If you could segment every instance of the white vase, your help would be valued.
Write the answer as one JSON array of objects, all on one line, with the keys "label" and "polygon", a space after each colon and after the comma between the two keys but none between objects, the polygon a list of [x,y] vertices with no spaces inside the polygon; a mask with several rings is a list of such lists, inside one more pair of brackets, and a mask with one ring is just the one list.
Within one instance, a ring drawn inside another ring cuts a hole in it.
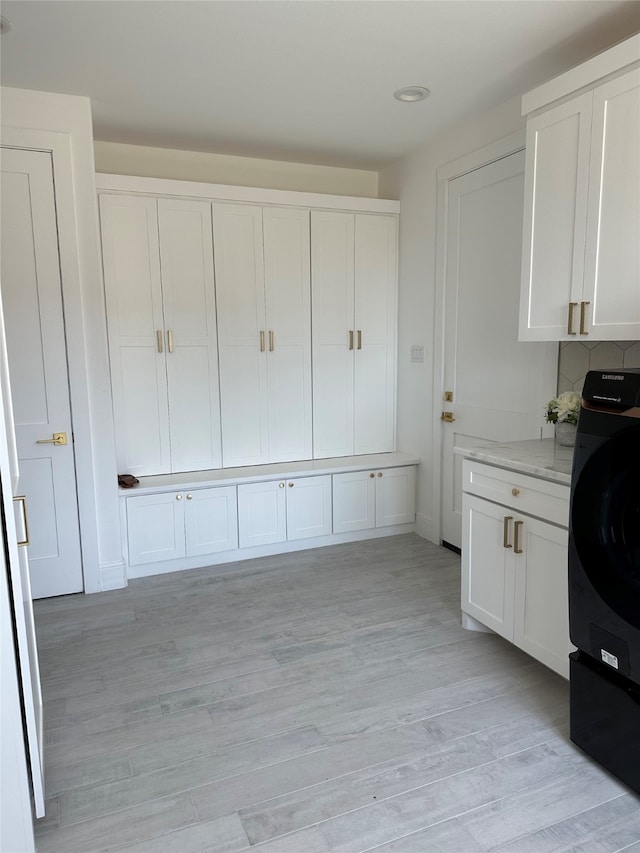
[{"label": "white vase", "polygon": [[577,425],[566,422],[557,422],[555,425],[555,435],[557,443],[561,446],[572,447],[575,445],[575,441],[577,429]]}]

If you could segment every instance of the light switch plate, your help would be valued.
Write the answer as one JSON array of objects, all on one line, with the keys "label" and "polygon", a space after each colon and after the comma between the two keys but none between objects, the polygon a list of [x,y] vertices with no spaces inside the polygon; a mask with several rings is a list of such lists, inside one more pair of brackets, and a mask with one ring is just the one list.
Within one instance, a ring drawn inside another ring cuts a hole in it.
[{"label": "light switch plate", "polygon": [[418,363],[424,363],[424,346],[420,345],[411,345],[411,362]]}]

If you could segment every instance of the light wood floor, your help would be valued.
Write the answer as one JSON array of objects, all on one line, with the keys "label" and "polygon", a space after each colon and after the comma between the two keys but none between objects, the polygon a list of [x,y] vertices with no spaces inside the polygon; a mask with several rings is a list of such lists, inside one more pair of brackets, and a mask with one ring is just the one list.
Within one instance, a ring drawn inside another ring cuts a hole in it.
[{"label": "light wood floor", "polygon": [[410,534],[133,581],[126,590],[40,601],[36,607],[45,702],[47,815],[37,826],[37,850],[76,853],[122,850],[131,853],[229,853],[251,849],[259,853],[359,853],[366,850],[388,853],[519,851],[529,853],[640,850],[640,799],[583,755],[568,739],[568,684],[497,636],[466,632],[459,626],[459,558]]}]

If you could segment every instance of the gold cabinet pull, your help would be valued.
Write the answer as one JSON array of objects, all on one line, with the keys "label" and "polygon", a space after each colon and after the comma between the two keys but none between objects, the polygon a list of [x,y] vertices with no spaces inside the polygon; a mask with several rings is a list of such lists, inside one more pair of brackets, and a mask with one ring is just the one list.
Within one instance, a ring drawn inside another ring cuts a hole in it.
[{"label": "gold cabinet pull", "polygon": [[360,350],[362,349],[362,331],[358,329],[357,334],[357,349]]},{"label": "gold cabinet pull", "polygon": [[56,446],[66,446],[68,442],[66,432],[61,432],[57,433],[53,433],[53,437],[51,439],[47,439],[37,440],[36,443],[41,444],[48,444],[50,443]]},{"label": "gold cabinet pull", "polygon": [[585,328],[585,324],[586,306],[591,304],[589,301],[582,301],[580,304],[580,335],[588,335],[589,333]]},{"label": "gold cabinet pull", "polygon": [[272,352],[274,351],[274,333],[271,329],[269,332],[269,351]]},{"label": "gold cabinet pull", "polygon": [[568,321],[567,335],[576,335],[576,331],[572,331],[573,323],[573,315],[574,309],[578,303],[576,302],[569,302]]},{"label": "gold cabinet pull", "polygon": [[260,352],[265,352],[265,333],[264,331],[260,331]]},{"label": "gold cabinet pull", "polygon": [[167,345],[168,351],[169,353],[173,353],[174,349],[174,343],[173,334],[172,330],[168,330],[167,333]]},{"label": "gold cabinet pull", "polygon": [[158,330],[156,331],[157,341],[157,349],[158,353],[162,353],[163,351],[163,334],[162,330]]},{"label": "gold cabinet pull", "polygon": [[524,523],[522,520],[519,520],[514,523],[514,554],[522,554],[523,550],[520,548],[519,537],[519,532]]},{"label": "gold cabinet pull", "polygon": [[354,348],[354,334],[353,330],[349,330],[349,349],[351,352]]},{"label": "gold cabinet pull", "polygon": [[509,536],[509,522],[514,518],[511,516],[505,516],[503,522],[503,548],[510,548],[513,546],[508,542]]},{"label": "gold cabinet pull", "polygon": [[13,497],[13,501],[21,503],[22,507],[24,529],[25,539],[17,542],[17,546],[27,546],[30,544],[27,512],[26,503],[26,496],[21,495]]}]

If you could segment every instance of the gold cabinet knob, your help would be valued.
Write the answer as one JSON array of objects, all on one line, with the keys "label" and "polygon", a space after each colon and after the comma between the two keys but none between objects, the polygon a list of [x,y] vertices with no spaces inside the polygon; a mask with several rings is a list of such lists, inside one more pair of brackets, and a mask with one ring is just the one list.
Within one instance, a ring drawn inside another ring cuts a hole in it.
[{"label": "gold cabinet knob", "polygon": [[187,494],[186,497],[187,500],[192,500],[192,494]]},{"label": "gold cabinet knob", "polygon": [[513,488],[511,494],[515,497],[519,496],[520,492],[521,491],[517,488]]},{"label": "gold cabinet knob", "polygon": [[383,475],[383,473],[382,472],[378,472],[378,475],[377,475],[380,479]]},{"label": "gold cabinet knob", "polygon": [[294,482],[289,482],[288,485],[290,487],[294,487]]},{"label": "gold cabinet knob", "polygon": [[285,487],[285,483],[284,482],[280,482],[279,484],[279,488],[283,488]]},{"label": "gold cabinet knob", "polygon": [[182,494],[177,494],[176,496],[176,500],[178,501],[182,500]]},{"label": "gold cabinet knob", "polygon": [[373,472],[369,474],[370,478],[374,478],[375,476],[375,472],[374,474]]}]

